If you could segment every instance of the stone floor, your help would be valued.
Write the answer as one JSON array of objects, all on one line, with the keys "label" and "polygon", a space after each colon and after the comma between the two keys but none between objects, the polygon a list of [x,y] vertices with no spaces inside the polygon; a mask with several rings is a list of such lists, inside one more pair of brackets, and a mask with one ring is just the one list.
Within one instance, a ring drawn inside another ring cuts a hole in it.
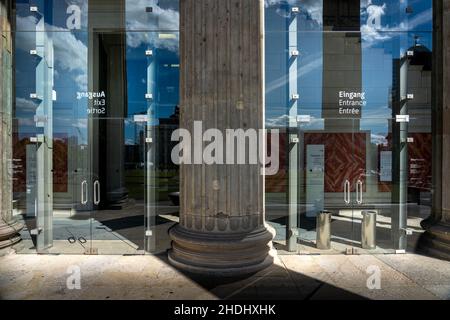
[{"label": "stone floor", "polygon": [[[224,279],[215,279],[184,274],[169,265],[165,255],[157,256],[108,256],[11,254],[0,257],[0,299],[7,299],[199,299],[203,300],[208,299],[450,299],[450,263],[423,256],[410,254],[406,255],[348,256],[342,255],[306,256],[290,255],[278,256],[273,266],[254,275],[242,278]],[[80,289],[69,290],[67,284],[73,270],[80,270]],[[367,283],[374,271],[380,274],[380,289],[369,289]]]}]

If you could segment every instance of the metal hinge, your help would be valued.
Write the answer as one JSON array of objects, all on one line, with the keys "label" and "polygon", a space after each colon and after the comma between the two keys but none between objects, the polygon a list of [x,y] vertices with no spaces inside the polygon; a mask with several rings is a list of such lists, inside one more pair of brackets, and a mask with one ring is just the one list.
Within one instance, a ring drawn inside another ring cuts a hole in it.
[{"label": "metal hinge", "polygon": [[410,118],[409,115],[396,115],[396,122],[399,123],[408,123],[410,122]]},{"label": "metal hinge", "polygon": [[346,255],[355,255],[359,254],[358,251],[358,249],[356,248],[346,248]]},{"label": "metal hinge", "polygon": [[98,255],[98,248],[85,248],[85,255]]},{"label": "metal hinge", "polygon": [[36,236],[37,236],[41,233],[43,229],[41,228],[38,228],[30,230],[30,234]]}]

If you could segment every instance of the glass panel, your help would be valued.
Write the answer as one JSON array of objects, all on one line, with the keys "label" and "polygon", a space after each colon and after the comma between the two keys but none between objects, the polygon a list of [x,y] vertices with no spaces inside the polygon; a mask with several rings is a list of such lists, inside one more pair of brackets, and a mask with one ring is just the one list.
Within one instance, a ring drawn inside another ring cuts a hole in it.
[{"label": "glass panel", "polygon": [[344,253],[354,245],[353,211],[357,198],[358,181],[360,180],[360,169],[365,166],[365,135],[354,133],[355,120],[350,118],[306,118],[300,122],[300,184],[300,210],[299,233],[300,253],[316,253],[327,254]]},{"label": "glass panel", "polygon": [[[99,241],[111,235],[137,244],[139,250],[162,252],[171,245],[166,230],[178,221],[179,169],[171,162],[170,153],[174,143],[169,140],[179,121],[179,0],[125,0],[121,1],[79,0],[17,0],[15,35],[15,158],[20,164],[15,174],[14,193],[16,203],[31,221],[38,205],[45,205],[41,249],[55,252],[84,253],[85,248],[94,248],[89,240]],[[418,226],[418,222],[429,210],[431,168],[420,163],[430,161],[428,151],[409,141],[407,148],[408,159],[403,173],[408,183],[406,189],[397,183],[403,171],[395,167],[400,157],[400,130],[395,121],[396,114],[410,115],[407,137],[412,141],[427,141],[431,136],[430,114],[431,110],[432,1],[330,0],[276,1],[266,0],[265,4],[266,54],[266,125],[270,130],[280,129],[279,171],[266,178],[267,219],[277,230],[276,242],[280,250],[297,251],[297,234],[302,246],[312,244],[307,232],[315,232],[313,219],[306,219],[307,209],[315,206],[307,196],[307,156],[315,147],[310,140],[326,138],[338,145],[345,144],[349,159],[341,159],[346,173],[351,169],[348,207],[339,202],[346,178],[336,177],[332,187],[324,182],[323,204],[315,207],[332,210],[332,232],[332,245],[335,253],[351,246],[361,247],[361,211],[367,209],[377,210],[377,250],[368,252],[387,252],[404,247],[396,235],[403,229],[395,215],[403,209],[408,213],[407,225]],[[103,228],[113,220],[107,211],[123,198],[127,199],[117,212],[129,226],[138,211],[141,231],[127,236],[121,228]],[[93,101],[81,95],[102,91],[110,102],[106,112],[92,115]],[[119,188],[107,172],[114,169],[101,165],[109,144],[111,153],[122,151],[110,164],[119,163]],[[325,153],[324,181],[337,174],[336,169],[326,167],[331,150]],[[43,149],[30,141],[41,133],[52,148]],[[51,203],[37,200],[36,190],[50,189]],[[99,180],[101,201],[107,202],[94,207],[94,184]],[[356,100],[347,96],[352,93],[365,94],[355,99],[363,105],[340,105],[340,100]],[[309,116],[313,120],[297,124],[297,116]],[[362,184],[362,191],[356,195],[358,179]],[[35,221],[30,224],[28,232],[37,229]],[[37,178],[37,168],[42,168],[41,179]],[[72,235],[77,241],[72,245],[68,240]],[[409,64],[401,70],[406,56]],[[413,246],[415,232],[408,245]],[[411,222],[411,211],[417,219]],[[292,143],[298,137],[300,144]],[[109,253],[122,253],[111,249]]]},{"label": "glass panel", "polygon": [[362,183],[362,193],[355,206],[354,215],[358,252],[371,253],[389,253],[397,249],[395,243],[399,241],[399,232],[400,226],[406,217],[406,204],[400,195],[404,192],[406,185],[399,173],[404,170],[405,160],[401,145],[395,142],[399,134],[399,126],[390,118],[371,118],[367,117],[362,119],[356,134],[365,135],[365,148],[366,166],[360,170],[360,179]]},{"label": "glass panel", "polygon": [[[418,104],[409,103],[410,114],[411,113],[416,115],[412,116],[408,125],[408,171],[407,190],[408,212],[407,227],[410,231],[408,235],[407,250],[410,252],[414,252],[417,246],[419,238],[424,231],[420,223],[431,215],[432,200],[433,148],[433,140],[430,101],[425,104],[420,103]],[[431,89],[428,85],[423,90]],[[426,115],[427,111],[429,115]]]},{"label": "glass panel", "polygon": [[[144,248],[146,209],[145,203],[146,197],[145,171],[146,167],[146,155],[145,144],[146,122],[135,122],[130,119],[98,118],[92,118],[89,122],[89,128],[92,133],[89,145],[91,176],[87,179],[89,194],[88,202],[92,206],[91,223],[92,240],[90,249],[91,253],[106,254],[132,254],[143,253]],[[106,91],[105,103],[110,113],[114,107],[119,107],[117,103],[112,103],[117,97],[111,96],[111,91]]]},{"label": "glass panel", "polygon": [[[399,122],[395,119],[386,119],[368,118],[361,121],[361,131],[370,134],[370,145],[368,144],[367,153],[368,164],[365,174],[365,182],[362,205],[355,209],[355,230],[358,235],[362,231],[357,229],[364,225],[362,212],[365,210],[376,211],[376,234],[375,241],[376,247],[370,248],[363,248],[360,252],[369,253],[392,253],[398,250],[407,250],[414,251],[418,238],[423,231],[419,223],[429,215],[431,207],[431,178],[432,174],[431,161],[432,146],[431,119],[424,117],[420,118],[410,118],[409,122]],[[414,111],[414,105],[418,106],[414,101],[408,105]],[[370,224],[365,227],[371,228]]]},{"label": "glass panel", "polygon": [[[14,163],[13,180],[13,201],[14,211],[18,213],[17,218],[22,219],[24,223],[24,227],[20,233],[22,240],[22,253],[36,253],[37,240],[36,235],[32,235],[31,231],[36,229],[37,207],[37,168],[36,159],[37,149],[36,144],[31,141],[36,135],[36,129],[33,122],[28,121],[27,117],[17,118],[13,118],[13,159]],[[21,129],[19,132],[19,126]]]},{"label": "glass panel", "polygon": [[[49,13],[32,18],[29,30],[18,26],[16,34],[16,136],[15,151],[24,163],[37,157],[39,150],[25,152],[30,140],[41,132],[46,134],[53,145],[51,158],[38,162],[46,166],[47,174],[53,170],[51,185],[53,189],[47,202],[41,202],[35,199],[36,205],[47,203],[54,206],[47,209],[46,228],[50,228],[43,238],[48,241],[40,252],[83,254],[88,253],[122,254],[164,251],[171,245],[166,230],[178,220],[178,168],[171,163],[171,134],[179,125],[179,72],[178,33],[169,31],[148,33],[144,32],[117,32],[112,29],[98,33],[67,29],[52,33]],[[20,181],[15,182],[16,195],[25,211],[32,208],[26,202],[26,172],[17,173]],[[53,112],[46,127],[36,127],[36,115],[41,115],[43,109]],[[47,84],[45,97],[37,91],[40,84]],[[35,220],[28,230],[28,239],[36,226]],[[30,14],[30,3],[22,3],[24,10]],[[44,28],[39,28],[39,19],[45,19]],[[107,102],[95,97],[102,94]],[[157,233],[163,235],[156,241]],[[48,81],[41,81],[44,75]]]}]

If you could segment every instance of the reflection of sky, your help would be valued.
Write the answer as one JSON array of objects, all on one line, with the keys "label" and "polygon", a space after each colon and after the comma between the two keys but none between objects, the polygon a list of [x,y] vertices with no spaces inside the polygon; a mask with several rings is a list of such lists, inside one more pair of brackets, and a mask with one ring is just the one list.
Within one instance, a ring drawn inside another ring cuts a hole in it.
[{"label": "reflection of sky", "polygon": [[[299,91],[301,98],[299,102],[299,108],[304,113],[315,114],[321,110],[322,93],[321,89],[322,83],[323,58],[322,51],[322,1],[289,1],[267,0],[265,16],[266,44],[266,122],[267,126],[285,126],[287,122],[287,117],[289,105],[289,94],[288,90],[289,76],[287,72],[289,63],[288,59],[290,52],[288,41],[289,20],[297,16],[297,39],[300,55],[297,60],[297,76],[300,90]],[[300,13],[295,16],[291,14],[291,8],[295,5],[300,7]]]},{"label": "reflection of sky", "polygon": [[[392,110],[389,108],[393,77],[393,59],[399,59],[400,55],[414,45],[416,36],[420,37],[417,41],[432,50],[432,0],[424,0],[400,1],[396,0],[373,0],[370,4],[365,1],[361,2],[362,61],[362,73],[363,89],[366,93],[367,99],[367,105],[363,111],[363,118],[380,118],[371,120],[361,121],[360,129],[365,130],[371,130],[376,136],[388,134],[388,121],[378,120],[392,117]],[[368,26],[368,5],[371,5],[380,16],[382,25],[378,28]],[[413,9],[413,13],[406,13],[406,9],[410,5]]]},{"label": "reflection of sky", "polygon": [[[178,30],[178,22],[177,1],[171,0],[158,1],[159,7],[154,0],[127,0],[127,28],[137,32],[127,32],[127,53],[128,117],[133,118],[134,114],[146,113],[148,103],[144,96],[147,91],[147,58],[144,53],[147,48],[153,48],[158,66],[156,72],[158,93],[154,94],[157,105],[157,117],[166,118],[173,114],[179,98],[178,33],[174,33],[174,38],[164,39],[157,30]],[[46,26],[48,37],[53,40],[54,52],[54,89],[57,94],[57,100],[53,102],[54,133],[67,132],[78,139],[78,143],[87,144],[87,99],[76,100],[77,92],[87,91],[88,71],[88,48],[89,35],[87,29],[88,0],[44,1],[37,0],[34,4],[44,11]],[[37,58],[30,56],[29,51],[36,47],[36,24],[40,16],[30,13],[28,0],[17,0],[16,47],[16,117],[19,122],[21,135],[35,135],[36,130],[33,118],[38,104],[29,98],[36,89],[36,77],[35,70],[37,63]],[[80,6],[82,19],[81,30],[69,32],[66,26],[67,15],[66,10],[69,4],[76,4]],[[126,134],[132,133],[125,140],[129,142],[134,140],[135,124],[126,120]],[[148,15],[142,16],[142,7],[153,6],[155,19],[149,20]],[[151,27],[143,28],[144,23],[148,23]]]},{"label": "reflection of sky", "polygon": [[[393,60],[399,58],[401,52],[405,52],[409,48],[414,45],[415,36],[419,36],[419,42],[432,50],[432,0],[383,0],[372,0],[370,5],[375,6],[368,10],[369,0],[361,0],[362,71],[362,85],[367,97],[367,105],[363,110],[363,118],[392,118],[392,111],[389,106],[390,93],[392,88]],[[289,16],[290,6],[300,6],[298,33],[298,48],[301,54],[299,60],[298,79],[300,98],[298,113],[310,115],[317,118],[321,118],[322,100],[322,80],[323,66],[321,21],[313,19],[310,11],[318,12],[321,8],[321,1],[307,2],[275,0],[266,0],[266,121],[268,126],[275,125],[285,126],[287,122],[288,106],[288,65],[286,59],[289,53],[286,33]],[[382,121],[375,119],[371,121],[361,121],[361,129],[384,134],[388,133],[388,125],[386,120]],[[376,29],[367,26],[368,12],[380,12],[381,20],[381,26]],[[413,13],[406,14],[406,6],[413,7]],[[283,11],[284,6],[289,8]]]},{"label": "reflection of sky", "polygon": [[[291,14],[290,7],[297,4],[301,9],[298,18],[298,48],[301,54],[297,72],[300,93],[299,114],[309,114],[317,118],[321,117],[323,60],[322,47],[322,1],[312,0],[299,1],[293,0],[266,0],[266,114],[267,124],[285,125],[288,111],[288,78],[287,71],[289,51],[286,31]],[[167,118],[172,114],[179,98],[178,38],[179,18],[177,0],[126,0],[126,22],[128,30],[127,37],[128,116],[146,112],[147,102],[144,97],[147,90],[147,58],[142,53],[148,48],[154,49],[157,65],[156,80],[158,84],[156,97],[158,118]],[[362,66],[363,89],[366,93],[368,104],[363,111],[364,117],[390,117],[389,98],[392,82],[392,60],[414,44],[414,36],[419,36],[419,42],[432,50],[432,25],[431,0],[373,0],[371,6],[386,6],[381,16],[381,25],[379,29],[366,28],[368,0],[361,0]],[[86,143],[86,100],[75,100],[76,92],[87,90],[87,45],[89,37],[87,30],[87,20],[88,0],[47,1],[35,0],[38,5],[45,3],[47,16],[52,17],[47,26],[55,47],[55,89],[58,99],[53,103],[55,132],[69,131]],[[37,105],[29,99],[29,94],[36,88],[34,70],[36,61],[28,54],[35,46],[35,29],[36,17],[29,13],[29,0],[17,0],[17,30],[16,37],[16,117],[21,119],[21,132],[34,132],[33,116]],[[66,9],[68,4],[78,4],[82,10],[82,31],[66,33]],[[387,123],[379,121],[367,122],[361,121],[361,128],[379,133],[388,132]],[[150,19],[142,9],[148,6],[154,7],[154,19]],[[165,39],[159,36],[158,30],[176,35],[171,39]],[[406,6],[410,6],[415,10],[410,14],[406,13]],[[82,125],[77,129],[67,129],[74,127],[73,123]],[[127,135],[135,130],[127,128]],[[133,141],[134,137],[127,137],[127,141]]]}]

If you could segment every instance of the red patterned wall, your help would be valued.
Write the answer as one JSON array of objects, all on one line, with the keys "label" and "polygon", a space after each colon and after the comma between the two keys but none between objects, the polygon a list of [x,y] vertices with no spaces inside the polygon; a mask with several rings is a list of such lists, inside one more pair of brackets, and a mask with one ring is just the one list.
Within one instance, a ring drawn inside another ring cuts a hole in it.
[{"label": "red patterned wall", "polygon": [[365,182],[366,160],[366,133],[328,133],[305,133],[304,137],[305,141],[305,155],[307,145],[325,145],[325,192],[342,192],[346,180],[350,180],[352,191],[356,191],[356,183],[359,178],[363,183]]}]

